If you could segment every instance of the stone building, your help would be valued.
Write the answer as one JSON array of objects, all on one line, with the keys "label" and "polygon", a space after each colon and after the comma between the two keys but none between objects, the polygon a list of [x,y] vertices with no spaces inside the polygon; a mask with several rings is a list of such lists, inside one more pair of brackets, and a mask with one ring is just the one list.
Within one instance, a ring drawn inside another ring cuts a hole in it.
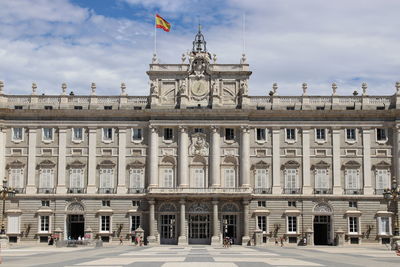
[{"label": "stone building", "polygon": [[122,83],[120,96],[98,96],[93,82],[90,95],[80,96],[67,93],[67,85],[63,83],[61,95],[38,95],[34,83],[31,95],[6,95],[3,90],[4,84],[0,83],[0,177],[6,177],[9,185],[17,189],[16,197],[6,201],[6,232],[11,242],[37,241],[46,242],[51,233],[63,238],[83,236],[111,241],[121,236],[129,240],[139,226],[144,229],[146,243],[154,244],[220,244],[225,236],[232,238],[235,244],[260,244],[272,242],[277,238],[285,237],[287,243],[297,243],[306,235],[308,244],[367,243],[389,242],[392,235],[393,215],[382,195],[383,189],[391,186],[391,177],[399,177],[399,130],[400,83],[396,84],[396,93],[391,96],[368,96],[366,83],[362,85],[362,95],[340,96],[336,94],[337,85],[332,84],[332,96],[312,96],[307,94],[307,83],[302,85],[302,96],[279,96],[276,83],[265,96],[248,96],[248,83],[251,73],[244,54],[239,64],[218,64],[216,56],[208,53],[203,35],[199,32],[196,36],[191,53],[182,55],[181,64],[162,64],[154,57],[149,70],[150,96],[128,96]]}]

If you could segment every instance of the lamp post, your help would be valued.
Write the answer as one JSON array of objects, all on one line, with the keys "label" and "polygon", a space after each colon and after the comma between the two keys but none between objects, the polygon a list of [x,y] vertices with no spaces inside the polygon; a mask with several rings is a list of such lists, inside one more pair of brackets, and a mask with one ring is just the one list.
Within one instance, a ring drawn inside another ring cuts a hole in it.
[{"label": "lamp post", "polygon": [[3,202],[2,216],[1,221],[1,226],[0,235],[5,235],[5,225],[4,221],[5,215],[5,200],[8,198],[6,197],[10,198],[14,196],[15,196],[16,192],[15,189],[12,188],[7,186],[7,180],[8,179],[4,178],[2,187],[0,189],[0,195]]},{"label": "lamp post", "polygon": [[398,186],[396,178],[395,177],[392,181],[392,185],[390,189],[385,189],[383,195],[385,199],[389,202],[389,209],[391,206],[393,211],[394,217],[394,221],[393,225],[394,230],[394,234],[392,238],[391,246],[393,250],[398,248],[398,244],[396,244],[400,241],[399,230],[399,225],[398,208],[398,204],[400,192],[400,188]]}]

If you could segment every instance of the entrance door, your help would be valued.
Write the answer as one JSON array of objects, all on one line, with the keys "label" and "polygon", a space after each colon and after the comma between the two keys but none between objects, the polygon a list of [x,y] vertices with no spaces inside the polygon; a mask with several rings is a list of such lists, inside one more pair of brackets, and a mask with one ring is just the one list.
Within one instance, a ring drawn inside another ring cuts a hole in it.
[{"label": "entrance door", "polygon": [[232,239],[233,239],[233,243],[236,244],[237,242],[237,230],[236,232],[237,226],[237,216],[235,215],[223,215],[223,238],[228,237]]},{"label": "entrance door", "polygon": [[198,214],[200,215],[189,215],[189,243],[192,244],[210,244],[210,215],[202,215]]},{"label": "entrance door", "polygon": [[70,238],[76,240],[80,237],[84,237],[84,216],[80,214],[76,214],[78,215],[68,215],[67,220],[68,237],[72,237]]},{"label": "entrance door", "polygon": [[331,225],[330,220],[330,216],[315,216],[314,219],[314,244],[317,245],[326,245],[330,244],[330,231]]},{"label": "entrance door", "polygon": [[177,244],[176,229],[176,216],[172,214],[168,214],[170,215],[161,215],[160,218],[160,223],[161,221],[160,228],[160,243],[163,244]]}]

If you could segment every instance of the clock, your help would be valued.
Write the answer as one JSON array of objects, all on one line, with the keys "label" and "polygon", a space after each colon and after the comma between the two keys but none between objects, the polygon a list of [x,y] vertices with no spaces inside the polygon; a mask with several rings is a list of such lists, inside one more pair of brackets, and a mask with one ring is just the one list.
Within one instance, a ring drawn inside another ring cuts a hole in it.
[{"label": "clock", "polygon": [[207,91],[207,86],[206,82],[201,80],[196,80],[198,81],[194,81],[192,85],[192,94],[196,96],[202,96],[206,94],[208,90]]}]

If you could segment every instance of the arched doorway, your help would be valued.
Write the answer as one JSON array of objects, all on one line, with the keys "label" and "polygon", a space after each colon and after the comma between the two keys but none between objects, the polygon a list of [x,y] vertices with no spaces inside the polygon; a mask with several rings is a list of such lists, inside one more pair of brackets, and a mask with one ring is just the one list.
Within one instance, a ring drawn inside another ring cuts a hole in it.
[{"label": "arched doorway", "polygon": [[67,208],[66,224],[67,234],[67,238],[70,238],[74,240],[84,237],[85,222],[84,213],[84,207],[81,203],[77,202],[72,202]]},{"label": "arched doorway", "polygon": [[160,244],[177,244],[178,239],[177,238],[177,209],[175,205],[171,203],[165,203],[160,206],[159,211],[159,226],[160,240]]},{"label": "arched doorway", "polygon": [[222,218],[221,224],[222,228],[223,238],[224,238],[228,237],[232,239],[234,244],[240,244],[241,240],[238,236],[239,232],[239,213],[240,215],[239,209],[237,205],[233,203],[226,203],[226,204],[222,206],[221,210]]},{"label": "arched doorway", "polygon": [[314,237],[314,245],[330,245],[333,243],[332,216],[332,209],[330,205],[326,203],[318,203],[314,208],[314,217],[313,221]]},{"label": "arched doorway", "polygon": [[189,244],[211,244],[211,225],[210,220],[211,222],[210,207],[205,203],[195,203],[190,206],[188,211],[189,215],[188,225],[189,233]]}]

